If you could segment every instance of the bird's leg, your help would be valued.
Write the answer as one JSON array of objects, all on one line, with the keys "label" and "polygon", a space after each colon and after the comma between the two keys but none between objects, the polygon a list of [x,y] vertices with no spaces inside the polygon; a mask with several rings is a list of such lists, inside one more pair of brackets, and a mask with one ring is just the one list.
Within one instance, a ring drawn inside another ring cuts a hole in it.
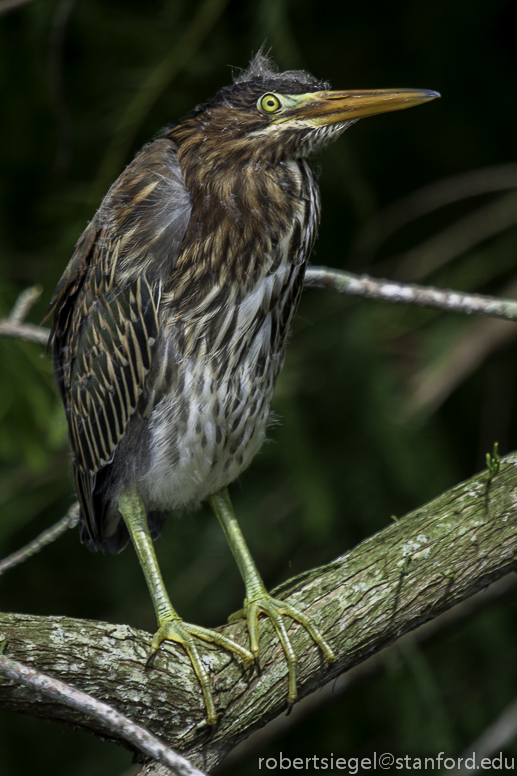
[{"label": "bird's leg", "polygon": [[207,725],[216,724],[217,717],[207,672],[199,656],[195,637],[214,643],[231,651],[241,657],[246,668],[255,660],[248,650],[216,631],[184,622],[172,606],[162,578],[149,528],[144,504],[136,488],[129,488],[119,497],[118,506],[127,527],[144,573],[155,610],[158,624],[158,630],[153,638],[147,662],[151,664],[163,640],[170,640],[181,644],[189,656],[203,692],[207,714]]},{"label": "bird's leg", "polygon": [[320,647],[327,662],[332,662],[335,658],[333,651],[307,616],[286,602],[272,597],[267,591],[246,543],[236,518],[228,491],[226,487],[209,498],[209,502],[221,525],[238,566],[245,585],[246,593],[243,609],[230,617],[229,622],[242,618],[246,618],[250,637],[251,651],[258,663],[259,650],[258,618],[262,614],[270,618],[278,635],[288,663],[288,711],[297,697],[296,666],[297,659],[287,634],[283,618],[287,616],[304,626],[316,644]]}]

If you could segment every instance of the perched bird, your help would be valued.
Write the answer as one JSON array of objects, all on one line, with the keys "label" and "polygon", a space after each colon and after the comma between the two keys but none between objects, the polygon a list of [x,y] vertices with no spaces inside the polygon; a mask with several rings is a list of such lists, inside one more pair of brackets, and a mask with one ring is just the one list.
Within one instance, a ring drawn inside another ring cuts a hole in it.
[{"label": "perched bird", "polygon": [[[136,550],[154,603],[158,625],[149,654],[152,659],[165,639],[180,643],[188,653],[203,690],[208,724],[214,724],[217,716],[207,673],[199,655],[199,639],[214,642],[239,655],[247,667],[259,657],[258,621],[261,615],[271,618],[288,662],[288,705],[296,700],[296,659],[286,631],[286,618],[303,624],[327,661],[335,659],[331,648],[305,613],[268,594],[235,518],[227,488],[250,463],[264,442],[274,387],[284,359],[286,340],[300,297],[306,266],[321,218],[318,184],[307,158],[333,140],[360,117],[411,107],[439,96],[434,92],[421,90],[329,91],[329,85],[301,71],[278,72],[260,52],[231,84],[145,147],[114,183],[81,238],[53,296],[48,313],[53,313],[52,344],[55,375],[67,416],[74,474],[81,511],[81,538],[90,549],[118,552],[131,540]],[[243,609],[236,616],[246,618],[250,637],[250,650],[214,631],[184,622],[173,608],[162,579],[153,544],[169,511],[194,506],[207,499],[224,531],[243,578],[246,592]]]}]

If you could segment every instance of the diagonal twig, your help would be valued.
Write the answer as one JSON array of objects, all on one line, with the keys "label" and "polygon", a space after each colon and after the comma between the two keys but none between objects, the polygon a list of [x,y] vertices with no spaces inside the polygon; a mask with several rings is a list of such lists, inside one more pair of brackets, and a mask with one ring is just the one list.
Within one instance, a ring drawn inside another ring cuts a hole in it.
[{"label": "diagonal twig", "polygon": [[0,320],[0,335],[9,338],[19,339],[25,341],[34,342],[43,345],[47,344],[49,336],[49,331],[45,328],[33,324],[21,323],[13,323],[8,319]]},{"label": "diagonal twig", "polygon": [[169,768],[180,776],[206,776],[187,760],[168,747],[159,739],[148,731],[108,705],[79,690],[63,682],[53,678],[17,661],[0,654],[0,674],[79,711],[103,723],[110,732],[116,733],[141,751]]},{"label": "diagonal twig", "polygon": [[12,323],[19,324],[23,322],[30,309],[36,301],[40,298],[42,291],[41,286],[32,286],[21,292],[16,301],[7,319]]},{"label": "diagonal twig", "polygon": [[41,288],[37,286],[33,286],[26,289],[20,294],[13,307],[8,317],[0,321],[0,336],[35,342],[45,345],[48,343],[49,332],[46,328],[32,324],[28,324],[23,322],[30,309],[39,298],[41,294]]},{"label": "diagonal twig", "polygon": [[69,509],[66,515],[62,518],[50,528],[44,531],[26,545],[0,561],[0,575],[23,562],[57,539],[67,530],[77,526],[79,519],[79,505],[76,501]]}]

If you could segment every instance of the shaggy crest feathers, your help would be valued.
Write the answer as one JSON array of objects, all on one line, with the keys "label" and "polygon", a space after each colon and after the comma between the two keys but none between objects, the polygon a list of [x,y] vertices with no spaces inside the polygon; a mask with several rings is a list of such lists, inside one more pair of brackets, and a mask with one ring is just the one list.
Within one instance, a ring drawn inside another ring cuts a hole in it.
[{"label": "shaggy crest feathers", "polygon": [[[204,113],[213,128],[217,125],[212,111],[218,111],[222,105],[225,110],[219,113],[220,129],[226,131],[230,125],[234,130],[238,123],[241,135],[267,125],[270,121],[257,111],[249,112],[260,95],[270,91],[286,94],[302,94],[330,89],[330,84],[324,81],[320,81],[307,72],[295,70],[279,72],[272,60],[260,50],[252,59],[248,68],[233,73],[233,84],[222,88],[209,100],[198,105],[184,117],[182,122],[190,135],[193,125],[188,126],[189,119],[196,119]],[[180,143],[179,137],[175,136],[173,141]]]},{"label": "shaggy crest feathers", "polygon": [[320,81],[306,71],[294,70],[279,72],[277,67],[270,57],[266,56],[261,48],[251,60],[248,69],[234,69],[232,74],[234,84],[252,82],[263,83],[265,87],[270,89],[275,86],[285,93],[303,93],[330,89],[330,84],[325,81]]}]

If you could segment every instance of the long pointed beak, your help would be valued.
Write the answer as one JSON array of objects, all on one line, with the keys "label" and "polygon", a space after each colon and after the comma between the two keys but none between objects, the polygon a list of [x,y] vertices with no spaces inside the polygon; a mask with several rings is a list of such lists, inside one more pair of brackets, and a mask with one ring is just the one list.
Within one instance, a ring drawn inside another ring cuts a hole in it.
[{"label": "long pointed beak", "polygon": [[297,117],[307,120],[317,126],[323,126],[397,110],[408,108],[440,97],[439,93],[434,91],[417,89],[383,89],[379,90],[322,91],[304,95],[303,103],[299,104],[296,111]]}]

